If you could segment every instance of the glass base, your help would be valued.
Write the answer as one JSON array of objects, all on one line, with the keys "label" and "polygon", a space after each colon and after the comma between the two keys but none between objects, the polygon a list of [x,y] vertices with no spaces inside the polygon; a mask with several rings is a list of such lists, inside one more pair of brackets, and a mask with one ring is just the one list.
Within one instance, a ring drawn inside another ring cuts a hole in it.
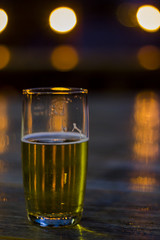
[{"label": "glass base", "polygon": [[38,216],[30,215],[29,213],[28,217],[29,221],[31,221],[33,223],[37,224],[42,227],[56,227],[54,228],[62,227],[73,226],[77,224],[77,222],[78,224],[81,218],[81,215],[75,216],[58,217],[50,217]]}]

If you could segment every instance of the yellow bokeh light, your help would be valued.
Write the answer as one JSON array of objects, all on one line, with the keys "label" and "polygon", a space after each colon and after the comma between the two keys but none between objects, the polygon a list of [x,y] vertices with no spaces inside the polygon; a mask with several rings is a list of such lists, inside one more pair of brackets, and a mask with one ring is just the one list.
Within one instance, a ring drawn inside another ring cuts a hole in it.
[{"label": "yellow bokeh light", "polygon": [[49,17],[49,23],[51,28],[55,31],[59,33],[66,33],[72,30],[75,26],[77,22],[77,18],[75,13],[71,8],[65,7],[59,7],[52,11]]},{"label": "yellow bokeh light", "polygon": [[51,63],[55,69],[59,70],[60,71],[69,71],[76,67],[77,63],[78,65],[78,60],[79,60],[77,51],[71,46],[66,45],[62,45],[57,47],[53,50],[53,51],[51,55]]},{"label": "yellow bokeh light", "polygon": [[9,143],[9,138],[7,134],[2,133],[1,135],[0,133],[0,154],[1,154],[7,151],[7,150]]},{"label": "yellow bokeh light", "polygon": [[135,142],[133,145],[133,150],[136,160],[141,161],[148,163],[151,160],[155,160],[158,155],[159,149],[159,125],[160,127],[159,115],[160,111],[159,110],[159,103],[157,95],[153,92],[148,91],[150,92],[143,92],[137,95],[136,100],[135,98],[134,113],[134,120],[133,133]]},{"label": "yellow bokeh light", "polygon": [[155,7],[150,5],[146,5],[142,6],[138,9],[136,17],[137,17],[137,20],[141,28],[143,28],[145,31],[152,32],[158,31],[160,26],[160,14],[159,10]]},{"label": "yellow bokeh light", "polygon": [[158,47],[150,45],[146,46],[145,46],[140,49],[138,53],[138,60],[141,66],[146,69],[149,70],[155,70],[160,68],[160,49]]},{"label": "yellow bokeh light", "polygon": [[1,32],[6,28],[8,21],[8,17],[6,12],[2,9],[0,9],[0,32]]},{"label": "yellow bokeh light", "polygon": [[131,178],[131,184],[132,190],[143,192],[150,192],[154,191],[155,188],[158,184],[155,178],[151,177],[142,177],[140,176],[136,178]]},{"label": "yellow bokeh light", "polygon": [[10,53],[9,49],[5,46],[4,45],[0,45],[0,70],[6,67],[10,60]]},{"label": "yellow bokeh light", "polygon": [[0,124],[1,122],[0,127],[0,133],[6,132],[8,128],[8,115],[7,117],[8,103],[6,97],[4,97],[4,96],[0,94]]},{"label": "yellow bokeh light", "polygon": [[[5,97],[2,95],[0,95],[0,124],[1,122],[0,127],[0,154],[5,153],[7,151],[9,144],[9,136],[7,135],[8,125],[8,114],[7,116],[8,110],[8,103],[6,97]],[[3,171],[4,170],[1,165],[1,162],[0,164],[0,171]]]},{"label": "yellow bokeh light", "polygon": [[117,13],[117,17],[120,23],[125,26],[128,27],[133,27],[137,26],[136,14],[137,10],[137,6],[135,4],[131,3],[122,3],[118,6]]}]

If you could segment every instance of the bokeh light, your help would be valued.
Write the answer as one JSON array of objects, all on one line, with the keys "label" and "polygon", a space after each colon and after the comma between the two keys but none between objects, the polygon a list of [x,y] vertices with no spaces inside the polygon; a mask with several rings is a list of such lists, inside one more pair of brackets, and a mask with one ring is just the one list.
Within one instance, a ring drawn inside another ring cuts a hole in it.
[{"label": "bokeh light", "polygon": [[59,33],[66,33],[72,30],[75,26],[77,22],[77,18],[75,12],[71,8],[65,7],[59,7],[52,11],[49,17],[49,23],[51,28],[55,31]]},{"label": "bokeh light", "polygon": [[4,45],[0,45],[0,70],[6,67],[8,64],[10,60],[10,53],[9,49],[5,46]]},{"label": "bokeh light", "polygon": [[145,192],[152,192],[154,191],[156,186],[158,185],[157,180],[153,177],[144,176],[146,177],[138,176],[140,177],[132,178],[131,179],[131,186],[132,190],[136,191]]},{"label": "bokeh light", "polygon": [[150,92],[142,92],[137,95],[135,100],[134,111],[134,117],[133,134],[135,142],[134,141],[133,148],[134,156],[136,160],[148,163],[152,160],[152,161],[156,159],[158,155],[159,151],[159,130],[160,126],[159,115],[160,114],[159,107],[159,102],[158,97],[154,92],[148,91]]},{"label": "bokeh light", "polygon": [[8,102],[6,98],[5,96],[4,98],[4,96],[0,94],[0,124],[1,122],[0,127],[0,133],[5,132],[8,130],[8,117],[7,113],[8,109]]},{"label": "bokeh light", "polygon": [[[7,133],[8,127],[8,102],[6,98],[2,95],[0,95],[0,124],[1,122],[0,127],[0,154],[2,154],[6,152],[8,148],[9,144],[9,137]],[[2,166],[2,162],[1,160],[0,165],[0,172],[3,172],[4,168],[1,168],[3,165]]]},{"label": "bokeh light", "polygon": [[140,49],[138,53],[138,60],[140,65],[144,68],[148,70],[156,70],[160,68],[160,49],[158,47],[150,45],[146,45],[148,46],[145,46],[141,48]]},{"label": "bokeh light", "polygon": [[6,28],[8,21],[8,17],[6,12],[2,9],[0,9],[0,32],[1,32]]},{"label": "bokeh light", "polygon": [[137,12],[137,20],[141,28],[143,28],[145,31],[152,32],[158,31],[160,26],[160,14],[159,10],[155,7],[151,5],[144,5],[140,7]]},{"label": "bokeh light", "polygon": [[51,63],[54,68],[60,71],[69,71],[75,68],[78,63],[79,59],[78,54],[75,48],[71,46],[67,45],[62,45],[57,47],[53,50],[53,51],[51,55]]},{"label": "bokeh light", "polygon": [[125,26],[128,27],[136,27],[137,25],[136,14],[137,10],[137,6],[136,4],[124,2],[119,5],[116,14],[117,12],[117,17],[120,23]]}]

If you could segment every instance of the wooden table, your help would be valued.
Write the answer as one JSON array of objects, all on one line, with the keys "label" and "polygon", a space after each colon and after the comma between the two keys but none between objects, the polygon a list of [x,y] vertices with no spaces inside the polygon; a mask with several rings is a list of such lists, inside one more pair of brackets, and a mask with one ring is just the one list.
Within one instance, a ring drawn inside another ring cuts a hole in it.
[{"label": "wooden table", "polygon": [[109,94],[91,93],[89,98],[90,108],[90,144],[89,153],[88,176],[83,218],[79,225],[73,228],[63,229],[41,228],[33,225],[28,222],[26,215],[24,198],[22,181],[20,143],[21,113],[21,97],[16,94],[0,96],[0,239],[34,239],[79,240],[94,239],[98,240],[109,239],[134,239],[141,240],[160,239],[160,175],[159,154],[160,124],[159,120],[160,106],[158,96],[152,92],[140,92],[142,93],[118,94]]}]

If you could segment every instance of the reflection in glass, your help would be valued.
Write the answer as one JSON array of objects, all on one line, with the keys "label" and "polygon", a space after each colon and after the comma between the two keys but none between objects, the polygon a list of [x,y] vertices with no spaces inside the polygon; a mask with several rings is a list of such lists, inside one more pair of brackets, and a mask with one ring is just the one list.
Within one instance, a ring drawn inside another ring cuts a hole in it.
[{"label": "reflection in glass", "polygon": [[49,112],[49,117],[50,115],[49,122],[49,130],[50,132],[67,131],[67,114],[68,116],[67,109],[67,101],[63,98],[65,97],[60,97],[58,102],[56,99],[53,99],[50,105]]},{"label": "reflection in glass", "polygon": [[28,122],[28,132],[31,133],[32,131],[32,112],[31,107],[32,99],[32,95],[29,96],[30,100],[30,101],[28,105],[28,116],[27,114],[28,119],[27,124]]}]

